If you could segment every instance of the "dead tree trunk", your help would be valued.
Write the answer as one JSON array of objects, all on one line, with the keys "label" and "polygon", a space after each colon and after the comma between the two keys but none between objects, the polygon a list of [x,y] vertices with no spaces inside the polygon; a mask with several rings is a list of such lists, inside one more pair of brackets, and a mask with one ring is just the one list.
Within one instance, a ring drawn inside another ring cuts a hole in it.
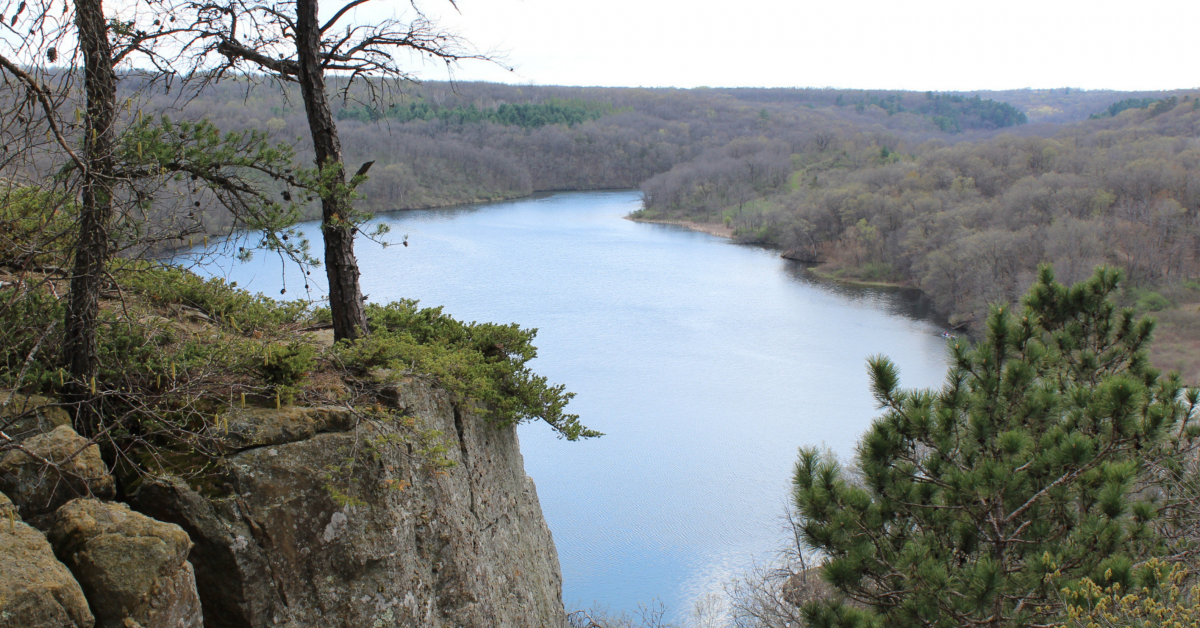
[{"label": "dead tree trunk", "polygon": [[354,252],[355,227],[350,215],[350,198],[336,190],[344,187],[346,179],[338,134],[325,91],[323,69],[320,58],[321,44],[321,26],[318,20],[318,0],[297,0],[297,59],[299,68],[297,79],[300,85],[316,156],[316,160],[326,191],[322,196],[322,229],[325,248],[324,259],[329,287],[329,299],[335,339],[353,339],[367,334],[367,324],[360,284],[360,272]]}]

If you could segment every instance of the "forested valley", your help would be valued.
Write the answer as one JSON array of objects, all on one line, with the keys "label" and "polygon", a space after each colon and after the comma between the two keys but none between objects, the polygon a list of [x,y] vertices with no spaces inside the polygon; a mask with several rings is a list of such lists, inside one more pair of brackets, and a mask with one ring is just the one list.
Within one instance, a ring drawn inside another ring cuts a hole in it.
[{"label": "forested valley", "polygon": [[[551,87],[474,83],[383,84],[381,94],[336,84],[335,110],[349,165],[374,161],[358,205],[370,211],[425,208],[520,197],[539,191],[641,188],[646,204],[638,219],[724,224],[740,242],[778,247],[793,259],[821,263],[816,272],[839,279],[909,285],[922,288],[952,325],[977,333],[989,303],[1012,302],[1032,285],[1039,263],[1053,263],[1064,282],[1082,280],[1101,262],[1127,270],[1126,302],[1163,318],[1155,363],[1200,377],[1200,346],[1188,346],[1197,291],[1200,182],[1195,173],[1200,157],[1200,102],[1191,93],[1041,90],[953,93],[820,89],[700,89]],[[303,137],[306,123],[296,95],[242,79],[205,87],[199,93],[147,89],[148,110],[201,114],[224,129],[258,129],[284,140]],[[230,226],[218,211],[203,207],[211,233]],[[296,139],[300,161],[311,159],[305,141]],[[141,86],[132,79],[122,83],[132,96]]]}]

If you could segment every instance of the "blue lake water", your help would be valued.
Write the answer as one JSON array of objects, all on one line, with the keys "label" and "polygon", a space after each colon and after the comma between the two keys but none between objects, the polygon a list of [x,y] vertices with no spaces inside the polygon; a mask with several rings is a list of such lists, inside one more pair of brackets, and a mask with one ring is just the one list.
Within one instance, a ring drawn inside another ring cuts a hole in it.
[{"label": "blue lake water", "polygon": [[[940,386],[947,367],[946,342],[937,336],[941,330],[914,291],[856,288],[819,280],[771,250],[735,245],[724,239],[675,227],[631,222],[622,217],[641,206],[637,192],[558,194],[450,209],[390,213],[376,218],[389,224],[393,243],[407,233],[409,245],[384,247],[361,238],[357,247],[364,291],[375,303],[410,297],[464,320],[515,322],[538,329],[535,370],[578,394],[568,409],[607,436],[576,444],[557,439],[543,423],[522,424],[519,431],[527,472],[534,480],[561,559],[566,604],[578,608],[598,603],[618,612],[658,599],[678,614],[686,613],[700,596],[722,592],[724,583],[756,562],[768,561],[787,537],[780,523],[798,445],[824,444],[848,460],[857,440],[875,415],[864,361],[873,354],[888,354],[901,368],[902,386]],[[277,296],[286,278],[290,298],[304,282],[297,270],[283,270],[278,259],[261,255],[250,263],[207,268],[253,290]],[[322,268],[309,277],[313,298],[321,298]],[[319,251],[317,225],[305,227]]]}]

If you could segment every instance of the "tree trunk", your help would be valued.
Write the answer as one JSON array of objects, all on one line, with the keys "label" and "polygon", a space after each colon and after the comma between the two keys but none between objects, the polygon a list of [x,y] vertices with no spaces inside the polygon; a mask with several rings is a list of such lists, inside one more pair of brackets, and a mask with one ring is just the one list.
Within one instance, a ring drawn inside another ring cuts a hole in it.
[{"label": "tree trunk", "polygon": [[[324,258],[329,287],[329,299],[335,339],[354,339],[367,333],[366,315],[359,282],[360,274],[354,251],[354,227],[350,219],[350,200],[340,193],[326,193],[322,199],[322,230],[325,247]],[[298,76],[316,156],[316,163],[322,174],[322,180],[327,187],[343,186],[346,179],[339,138],[325,91],[322,68],[319,56],[321,36],[317,0],[297,0],[297,47],[299,70]]]},{"label": "tree trunk", "polygon": [[112,192],[116,78],[112,65],[112,52],[101,0],[75,0],[77,30],[85,61],[84,79],[87,104],[84,159],[87,169],[83,177],[82,204],[65,327],[64,351],[72,381],[69,394],[77,405],[75,427],[83,436],[94,437],[101,431],[101,420],[95,404],[94,383],[98,370],[96,330],[100,290],[112,249],[109,232],[113,211]]}]

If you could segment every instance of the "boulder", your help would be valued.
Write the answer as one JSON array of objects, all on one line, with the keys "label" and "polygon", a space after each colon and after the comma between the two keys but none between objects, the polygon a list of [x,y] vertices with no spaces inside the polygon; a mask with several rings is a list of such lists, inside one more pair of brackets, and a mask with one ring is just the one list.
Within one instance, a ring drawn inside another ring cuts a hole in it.
[{"label": "boulder", "polygon": [[0,626],[18,628],[91,628],[95,621],[81,588],[68,569],[55,556],[50,545],[40,532],[21,521],[12,502],[0,493]]},{"label": "boulder", "polygon": [[0,462],[0,492],[6,493],[17,506],[21,516],[37,527],[44,528],[53,512],[69,500],[83,496],[110,498],[116,493],[114,479],[102,461],[99,448],[73,431],[70,427],[64,425],[54,428],[51,432],[30,438],[22,444],[33,456],[18,450],[9,451]]},{"label": "boulder", "polygon": [[[306,439],[284,442],[256,437],[245,442],[266,442],[226,456],[222,485],[230,494],[214,495],[210,484],[200,491],[179,480],[145,481],[131,498],[135,508],[155,518],[180,524],[196,544],[191,554],[208,628],[423,626],[433,628],[562,628],[565,624],[558,559],[531,480],[525,474],[514,428],[495,428],[480,418],[454,410],[446,393],[417,378],[389,382],[387,400],[409,415],[395,422],[341,421],[344,431],[318,431]],[[424,446],[412,426],[441,433],[450,467],[430,464],[418,451]],[[277,434],[276,413],[243,413],[236,421],[253,421],[254,416],[270,417],[263,426],[238,428],[244,434]],[[359,451],[354,465],[346,465],[347,457]]]},{"label": "boulder", "polygon": [[96,616],[98,628],[126,628],[135,624],[143,628],[201,628],[203,620],[192,567],[186,560],[192,545],[186,533],[176,525],[160,522],[133,511],[125,504],[101,502],[93,499],[77,499],[58,509],[48,536],[57,556],[71,571],[81,586]]},{"label": "boulder", "polygon": [[47,398],[35,395],[14,394],[8,391],[0,391],[0,430],[17,442],[21,442],[33,436],[48,433],[58,426],[71,426],[71,419],[67,411]]}]

